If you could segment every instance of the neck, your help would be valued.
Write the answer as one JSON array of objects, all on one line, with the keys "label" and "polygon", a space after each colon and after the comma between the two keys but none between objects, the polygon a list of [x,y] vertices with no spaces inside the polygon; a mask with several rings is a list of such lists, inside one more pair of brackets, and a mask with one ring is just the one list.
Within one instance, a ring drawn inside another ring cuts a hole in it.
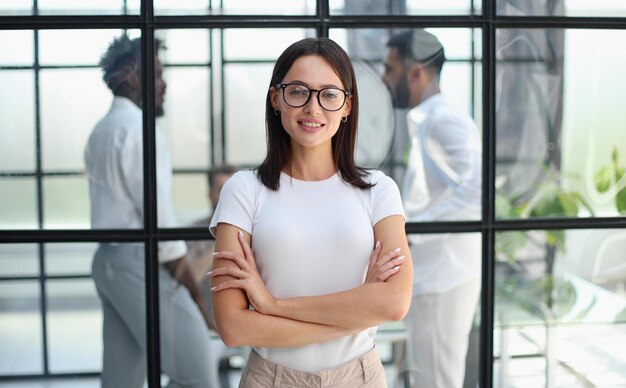
[{"label": "neck", "polygon": [[324,180],[334,175],[337,171],[337,167],[333,161],[331,148],[324,149],[316,148],[312,149],[304,148],[293,149],[292,158],[290,163],[283,171],[295,179],[309,181],[315,181]]},{"label": "neck", "polygon": [[421,101],[423,101],[434,95],[439,94],[440,92],[439,82],[438,77],[434,77],[426,86],[423,93],[422,94]]},{"label": "neck", "polygon": [[140,108],[141,108],[141,96],[135,93],[136,94],[127,93],[123,93],[125,94],[118,94],[117,96],[126,98],[133,102],[134,104]]}]

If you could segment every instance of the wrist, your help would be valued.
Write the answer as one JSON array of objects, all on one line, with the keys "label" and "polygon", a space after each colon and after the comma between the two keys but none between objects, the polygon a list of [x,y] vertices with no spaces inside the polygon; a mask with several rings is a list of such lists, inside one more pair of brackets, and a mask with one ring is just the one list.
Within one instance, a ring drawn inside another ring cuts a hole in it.
[{"label": "wrist", "polygon": [[285,300],[274,298],[272,302],[269,307],[269,310],[268,315],[279,316],[284,317],[285,305]]}]

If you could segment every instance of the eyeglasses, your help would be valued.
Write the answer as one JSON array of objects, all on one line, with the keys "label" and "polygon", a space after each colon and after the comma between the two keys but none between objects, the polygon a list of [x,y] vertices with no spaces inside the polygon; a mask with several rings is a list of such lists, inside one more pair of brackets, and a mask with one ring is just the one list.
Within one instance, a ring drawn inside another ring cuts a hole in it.
[{"label": "eyeglasses", "polygon": [[312,89],[300,84],[277,84],[276,87],[283,89],[283,98],[286,104],[292,107],[297,108],[304,106],[309,102],[312,92],[317,92],[317,101],[322,108],[328,111],[338,111],[343,107],[350,93],[344,90],[337,88],[332,88]]}]

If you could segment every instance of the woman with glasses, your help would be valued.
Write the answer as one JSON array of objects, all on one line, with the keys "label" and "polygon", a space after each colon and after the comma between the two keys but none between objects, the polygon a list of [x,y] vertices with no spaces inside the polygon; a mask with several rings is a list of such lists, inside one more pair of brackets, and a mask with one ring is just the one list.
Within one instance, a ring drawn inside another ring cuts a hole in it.
[{"label": "woman with glasses", "polygon": [[217,237],[212,277],[214,307],[218,331],[227,346],[253,346],[239,387],[387,387],[384,371],[373,342],[376,326],[386,321],[403,319],[410,304],[412,268],[404,227],[404,217],[398,188],[392,180],[379,171],[367,171],[356,166],[354,160],[358,111],[358,95],[354,72],[347,54],[330,39],[304,39],[293,44],[282,53],[275,65],[266,100],[267,157],[255,171],[238,172],[225,185],[211,224],[211,232]]}]

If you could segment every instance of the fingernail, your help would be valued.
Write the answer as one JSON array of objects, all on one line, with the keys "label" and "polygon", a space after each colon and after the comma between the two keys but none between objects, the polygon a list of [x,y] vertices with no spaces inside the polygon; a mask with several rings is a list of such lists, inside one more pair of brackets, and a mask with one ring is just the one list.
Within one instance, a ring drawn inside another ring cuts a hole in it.
[{"label": "fingernail", "polygon": [[219,254],[219,252],[213,252],[212,255],[214,256]]},{"label": "fingernail", "polygon": [[401,256],[396,259],[399,263],[400,262],[404,261],[405,257],[406,256]]},{"label": "fingernail", "polygon": [[241,230],[239,230],[238,233],[240,237],[243,237],[243,232],[242,234]]},{"label": "fingernail", "polygon": [[213,271],[210,271],[206,273],[207,276],[212,274]]},{"label": "fingernail", "polygon": [[212,286],[211,291],[213,291],[218,287],[216,286],[214,287],[213,288]]},{"label": "fingernail", "polygon": [[380,241],[376,241],[375,248],[379,248],[380,246]]},{"label": "fingernail", "polygon": [[397,248],[392,251],[394,252],[400,252],[401,250],[401,248]]},{"label": "fingernail", "polygon": [[397,266],[391,269],[395,270],[399,270],[400,268],[401,267]]}]

